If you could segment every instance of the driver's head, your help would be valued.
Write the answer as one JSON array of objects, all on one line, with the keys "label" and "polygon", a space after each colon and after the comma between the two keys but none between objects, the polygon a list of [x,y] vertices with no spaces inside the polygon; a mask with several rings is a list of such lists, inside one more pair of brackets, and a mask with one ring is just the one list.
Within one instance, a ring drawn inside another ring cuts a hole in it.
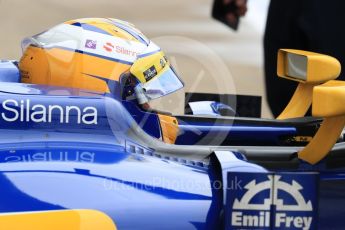
[{"label": "driver's head", "polygon": [[52,86],[58,86],[82,89],[103,93],[110,93],[119,95],[118,88],[113,86],[120,83],[120,77],[129,72],[136,82],[135,86],[141,87],[148,101],[175,91],[182,87],[182,83],[171,68],[169,63],[158,46],[148,39],[130,23],[114,19],[98,18],[87,18],[68,21],[32,37],[24,39],[22,43],[23,55],[19,63],[23,83],[40,84]]}]

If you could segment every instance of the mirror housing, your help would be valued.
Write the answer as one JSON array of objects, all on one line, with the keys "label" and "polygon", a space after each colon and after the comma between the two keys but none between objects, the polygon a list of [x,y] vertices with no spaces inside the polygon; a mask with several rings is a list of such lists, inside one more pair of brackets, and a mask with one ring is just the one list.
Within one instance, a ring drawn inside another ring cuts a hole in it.
[{"label": "mirror housing", "polygon": [[338,60],[330,56],[306,51],[289,49],[281,49],[278,51],[277,70],[277,75],[280,77],[292,80],[299,82],[294,94],[289,103],[278,117],[277,119],[285,119],[305,116],[306,113],[312,103],[313,92],[313,88],[317,85],[336,79],[339,75],[341,70],[341,66]]},{"label": "mirror housing", "polygon": [[290,49],[280,49],[278,52],[277,69],[277,73],[279,77],[285,78],[303,83],[309,83],[316,84],[323,83],[327,81],[336,79],[339,75],[341,70],[341,66],[338,60],[330,56],[307,51],[298,50]]}]

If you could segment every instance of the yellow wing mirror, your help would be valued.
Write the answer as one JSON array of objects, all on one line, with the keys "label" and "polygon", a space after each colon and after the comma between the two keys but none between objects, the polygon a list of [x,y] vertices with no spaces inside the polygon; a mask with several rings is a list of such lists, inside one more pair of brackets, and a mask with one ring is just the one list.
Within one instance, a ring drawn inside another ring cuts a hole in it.
[{"label": "yellow wing mirror", "polygon": [[335,79],[339,76],[341,70],[341,66],[338,60],[330,56],[306,51],[287,49],[281,49],[278,51],[277,74],[280,77],[285,78],[299,82],[299,84],[294,94],[289,103],[282,113],[278,117],[278,119],[285,119],[304,116],[308,110],[312,102],[313,88],[317,85]]},{"label": "yellow wing mirror", "polygon": [[331,150],[338,139],[345,125],[345,82],[333,80],[339,76],[341,70],[341,66],[338,60],[330,56],[306,51],[286,49],[282,49],[278,51],[277,73],[279,77],[285,78],[299,82],[299,84],[293,96],[284,111],[279,115],[278,119],[284,119],[304,116],[312,103],[312,115],[316,117],[320,117],[324,118],[320,128],[308,145],[297,154],[299,158],[311,164],[316,164],[326,156]]},{"label": "yellow wing mirror", "polygon": [[339,75],[341,70],[341,66],[338,60],[330,56],[306,51],[287,49],[280,49],[278,52],[277,72],[278,76],[292,80],[304,83],[309,83],[318,84],[323,83],[330,80],[336,79]]}]

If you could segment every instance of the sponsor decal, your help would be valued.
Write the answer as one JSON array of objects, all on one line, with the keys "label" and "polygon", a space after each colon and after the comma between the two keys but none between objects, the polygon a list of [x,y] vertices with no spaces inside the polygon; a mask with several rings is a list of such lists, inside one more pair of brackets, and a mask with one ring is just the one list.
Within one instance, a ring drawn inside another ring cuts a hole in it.
[{"label": "sponsor decal", "polygon": [[148,81],[157,75],[157,71],[155,67],[156,66],[151,66],[150,68],[143,72],[144,76],[146,80],[147,81]]},{"label": "sponsor decal", "polygon": [[282,173],[278,174],[268,173],[261,173],[257,174],[253,173],[228,173],[228,183],[234,180],[241,180],[244,185],[243,189],[227,189],[226,219],[227,225],[226,229],[301,229],[305,230],[310,229],[316,229],[318,175],[313,173]]},{"label": "sponsor decal", "polygon": [[110,42],[106,42],[103,47],[105,51],[110,52],[114,52],[116,53],[125,55],[133,57],[137,57],[138,53],[134,51],[128,49],[119,45],[114,45],[114,44]]},{"label": "sponsor decal", "polygon": [[87,106],[82,108],[74,105],[47,105],[32,103],[29,99],[23,100],[7,99],[1,103],[2,110],[1,117],[4,121],[9,122],[24,122],[45,123],[49,123],[56,122],[68,124],[74,122],[78,124],[93,125],[97,125],[98,119],[98,112],[96,108],[91,106]]},{"label": "sponsor decal", "polygon": [[54,152],[50,151],[46,151],[42,152],[39,152],[31,154],[19,154],[17,155],[13,153],[9,156],[7,156],[2,160],[0,161],[5,162],[11,163],[18,162],[57,162],[55,161],[64,162],[85,162],[92,163],[94,162],[95,154],[94,152],[80,151],[73,152],[67,151]]},{"label": "sponsor decal", "polygon": [[85,48],[94,49],[98,48],[97,47],[97,41],[93,40],[87,39],[85,44]]},{"label": "sponsor decal", "polygon": [[114,48],[114,45],[112,43],[108,42],[102,47],[108,52],[112,52]]}]

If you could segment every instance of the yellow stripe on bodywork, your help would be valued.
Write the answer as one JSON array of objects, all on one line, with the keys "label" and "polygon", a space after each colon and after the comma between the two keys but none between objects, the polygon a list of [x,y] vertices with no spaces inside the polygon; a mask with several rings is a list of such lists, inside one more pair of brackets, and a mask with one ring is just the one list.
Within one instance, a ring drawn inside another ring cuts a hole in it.
[{"label": "yellow stripe on bodywork", "polygon": [[176,118],[174,117],[169,116],[160,114],[158,114],[162,131],[163,141],[166,143],[170,144],[174,144],[177,138],[177,136],[179,132],[178,122]]},{"label": "yellow stripe on bodywork", "polygon": [[116,226],[110,217],[103,213],[99,211],[91,210],[64,210],[60,211],[35,212],[21,213],[12,213],[0,215],[0,229],[9,230],[93,230],[97,229],[104,230],[117,230]]}]

